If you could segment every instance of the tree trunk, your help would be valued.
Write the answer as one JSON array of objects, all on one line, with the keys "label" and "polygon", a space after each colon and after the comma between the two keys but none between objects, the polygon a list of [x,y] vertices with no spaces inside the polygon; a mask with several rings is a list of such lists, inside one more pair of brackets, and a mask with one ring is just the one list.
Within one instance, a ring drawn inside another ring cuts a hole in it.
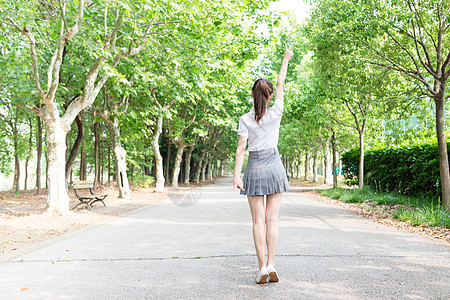
[{"label": "tree trunk", "polygon": [[93,116],[94,122],[93,126],[94,136],[95,141],[94,144],[94,162],[95,166],[94,183],[94,188],[96,188],[99,186],[100,176],[99,151],[100,153],[100,139],[99,128],[98,124],[95,120],[96,114],[95,110],[93,110]]},{"label": "tree trunk", "polygon": [[12,124],[14,149],[14,159],[15,163],[14,174],[13,188],[12,188],[15,193],[19,193],[20,187],[19,189],[20,169],[20,163],[18,149],[18,132],[17,128],[18,118],[17,112],[16,110],[14,121]]},{"label": "tree trunk", "polygon": [[444,96],[445,86],[441,88],[441,92],[438,97],[440,98],[435,99],[436,111],[436,128],[438,144],[439,162],[442,194],[441,199],[445,210],[450,211],[450,178],[449,169],[448,152],[445,131],[444,106],[445,102],[444,101],[445,97]]},{"label": "tree trunk", "polygon": [[114,153],[117,165],[117,176],[116,174],[119,190],[119,198],[124,198],[128,199],[130,196],[131,191],[130,191],[126,170],[126,151],[121,145],[120,141],[116,141],[114,147]]},{"label": "tree trunk", "polygon": [[[105,157],[105,150],[104,143],[103,139],[101,139],[100,144],[101,150],[100,167],[100,181],[102,185],[104,182],[104,171],[105,167],[104,163]],[[100,129],[100,133],[103,134],[103,124],[101,124]]]},{"label": "tree trunk", "polygon": [[80,149],[80,177],[79,175],[80,180],[85,181],[87,176],[87,167],[86,156],[86,152],[84,148],[84,143],[82,143]]},{"label": "tree trunk", "polygon": [[32,121],[31,117],[28,117],[29,123],[30,134],[29,137],[29,149],[28,154],[26,159],[25,168],[25,175],[24,186],[24,190],[27,190],[28,172],[28,167],[29,161],[31,157],[32,151],[32,142],[33,130]]},{"label": "tree trunk", "polygon": [[53,215],[63,215],[68,213],[69,207],[69,199],[66,187],[65,174],[65,163],[66,147],[65,138],[67,133],[65,129],[61,126],[59,116],[58,116],[48,118],[46,123],[47,131],[48,171],[48,212]]},{"label": "tree trunk", "polygon": [[170,179],[171,181],[170,174],[170,158],[171,150],[170,152],[171,145],[170,138],[168,138],[168,145],[166,159],[166,170],[165,175],[166,173],[166,178],[167,184],[170,184]]},{"label": "tree trunk", "polygon": [[359,170],[359,187],[361,190],[364,186],[364,130],[360,130],[362,131],[359,131],[359,135],[360,151]]},{"label": "tree trunk", "polygon": [[197,167],[195,171],[194,182],[198,184],[200,182],[200,178],[201,170],[202,170],[205,156],[205,152],[203,152],[200,157],[198,163]]},{"label": "tree trunk", "polygon": [[206,181],[205,171],[208,164],[208,160],[210,159],[207,158],[205,159],[204,160],[204,161],[202,165],[201,172],[201,180],[202,182]]},{"label": "tree trunk", "polygon": [[[77,137],[74,144],[72,148],[68,159],[67,160],[65,168],[65,177],[66,187],[68,183],[72,172],[73,163],[74,163],[80,149],[82,141],[84,137],[84,128],[81,115],[79,114],[78,114],[75,119],[77,125],[78,131]],[[81,164],[80,167],[81,169]]]},{"label": "tree trunk", "polygon": [[184,184],[189,186],[190,184],[190,180],[191,160],[192,154],[195,148],[195,146],[191,146],[189,150],[189,151],[186,152],[185,169],[185,177]]},{"label": "tree trunk", "polygon": [[290,172],[291,178],[294,178],[294,173],[296,160],[293,158],[291,158],[291,165]]},{"label": "tree trunk", "polygon": [[107,150],[108,167],[108,178],[107,182],[110,183],[111,181],[111,152],[111,147],[110,143],[108,143],[107,148],[108,152]]},{"label": "tree trunk", "polygon": [[314,156],[313,159],[313,182],[318,182],[318,170],[317,170],[318,168],[317,163],[318,161],[319,151],[316,151]]},{"label": "tree trunk", "polygon": [[42,146],[42,125],[41,120],[39,116],[37,116],[37,135],[38,139],[37,146],[37,154],[36,175],[36,189],[37,195],[41,195],[42,191],[41,190],[41,166]]},{"label": "tree trunk", "polygon": [[321,157],[323,158],[320,161],[321,165],[320,166],[321,172],[318,172],[319,175],[323,175],[325,180],[325,167],[326,169],[325,162],[325,157]]},{"label": "tree trunk", "polygon": [[109,123],[111,127],[111,132],[113,135],[112,139],[114,148],[113,150],[116,163],[116,177],[118,185],[119,191],[119,198],[123,198],[127,199],[130,197],[131,191],[129,187],[129,184],[126,171],[126,150],[122,146],[120,140],[120,129],[117,117],[116,119]]},{"label": "tree trunk", "polygon": [[177,188],[178,188],[178,182],[180,170],[180,167],[184,150],[185,149],[185,145],[183,142],[179,142],[178,144],[177,142],[177,152],[175,160],[175,163],[173,171],[172,182],[172,187]]},{"label": "tree trunk", "polygon": [[331,138],[332,148],[332,164],[333,182],[333,188],[337,188],[338,187],[337,176],[338,175],[337,172],[336,153],[336,143],[335,134],[333,131],[332,140]]},{"label": "tree trunk", "polygon": [[156,182],[156,186],[155,191],[160,193],[164,192],[164,184],[165,180],[163,170],[163,160],[162,156],[160,152],[159,142],[159,138],[162,131],[163,117],[161,116],[157,116],[156,125],[154,129],[153,137],[151,141],[151,146],[153,151],[155,162]]},{"label": "tree trunk", "polygon": [[310,172],[309,166],[310,168],[310,161],[309,163],[310,158],[309,155],[309,151],[307,151],[305,155],[305,167],[304,180],[306,181],[308,180],[308,176]]},{"label": "tree trunk", "polygon": [[290,169],[289,158],[286,156],[284,159],[284,164],[286,172],[286,174],[289,174],[290,173]]},{"label": "tree trunk", "polygon": [[208,172],[208,181],[213,181],[213,164],[214,166],[213,161],[214,161],[212,157],[211,159],[208,160],[208,164],[207,168]]},{"label": "tree trunk", "polygon": [[325,155],[324,159],[325,161],[325,168],[324,173],[325,177],[324,182],[326,184],[330,184],[330,186],[333,182],[333,175],[332,166],[331,155],[330,151],[329,142],[327,141],[325,145]]},{"label": "tree trunk", "polygon": [[[45,182],[45,186],[48,190],[49,177],[48,172],[49,163],[48,158],[48,152],[47,147],[44,152],[45,159],[46,165],[46,170],[45,175],[46,179]],[[48,137],[46,133],[45,138],[45,140],[48,140]]]}]

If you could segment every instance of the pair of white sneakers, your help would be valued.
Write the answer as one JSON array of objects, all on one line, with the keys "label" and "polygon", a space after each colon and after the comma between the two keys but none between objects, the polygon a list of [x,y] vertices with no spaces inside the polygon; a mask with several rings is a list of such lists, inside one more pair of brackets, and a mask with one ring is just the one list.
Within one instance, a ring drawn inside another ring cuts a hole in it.
[{"label": "pair of white sneakers", "polygon": [[262,267],[260,271],[259,272],[256,282],[258,284],[270,282],[278,282],[279,280],[277,273],[273,265],[269,264],[269,265]]}]

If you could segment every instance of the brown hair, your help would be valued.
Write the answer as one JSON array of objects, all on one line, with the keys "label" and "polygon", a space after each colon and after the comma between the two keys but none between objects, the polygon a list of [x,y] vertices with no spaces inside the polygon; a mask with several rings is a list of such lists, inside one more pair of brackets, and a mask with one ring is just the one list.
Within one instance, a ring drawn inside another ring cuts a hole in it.
[{"label": "brown hair", "polygon": [[252,95],[254,99],[255,120],[259,125],[259,122],[265,113],[269,97],[273,92],[273,86],[270,80],[262,78],[258,78],[255,82],[252,88]]}]

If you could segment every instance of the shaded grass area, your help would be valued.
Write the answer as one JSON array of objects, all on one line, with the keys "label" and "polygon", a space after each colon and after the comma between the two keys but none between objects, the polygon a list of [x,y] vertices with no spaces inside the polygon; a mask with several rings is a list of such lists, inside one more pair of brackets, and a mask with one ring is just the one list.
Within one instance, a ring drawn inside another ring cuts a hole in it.
[{"label": "shaded grass area", "polygon": [[440,227],[450,228],[450,212],[446,212],[443,208],[441,203],[437,203],[432,201],[424,201],[422,199],[389,193],[381,193],[373,191],[371,188],[366,187],[362,189],[349,189],[337,188],[325,190],[316,190],[317,193],[345,203],[365,203],[370,202],[379,205],[402,205],[394,211],[392,217],[402,221],[409,222],[414,226],[423,225],[433,227],[439,226]]}]

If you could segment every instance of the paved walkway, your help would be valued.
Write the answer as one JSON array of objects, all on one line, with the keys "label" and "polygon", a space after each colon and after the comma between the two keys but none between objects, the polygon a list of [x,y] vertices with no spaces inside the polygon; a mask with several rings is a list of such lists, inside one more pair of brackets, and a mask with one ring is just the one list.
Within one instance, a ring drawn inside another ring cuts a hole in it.
[{"label": "paved walkway", "polygon": [[75,234],[68,234],[34,246],[35,250],[0,264],[0,299],[380,299],[448,299],[450,295],[450,248],[422,237],[374,223],[340,208],[310,199],[303,193],[293,191],[285,193],[280,211],[280,237],[276,265],[281,282],[258,285],[254,282],[257,270],[257,262],[252,239],[251,218],[246,198],[232,192],[230,177],[219,180],[216,184],[203,187],[191,195],[201,197],[194,205],[184,206],[190,199],[172,198],[179,206],[169,201],[142,209],[131,214]]}]

